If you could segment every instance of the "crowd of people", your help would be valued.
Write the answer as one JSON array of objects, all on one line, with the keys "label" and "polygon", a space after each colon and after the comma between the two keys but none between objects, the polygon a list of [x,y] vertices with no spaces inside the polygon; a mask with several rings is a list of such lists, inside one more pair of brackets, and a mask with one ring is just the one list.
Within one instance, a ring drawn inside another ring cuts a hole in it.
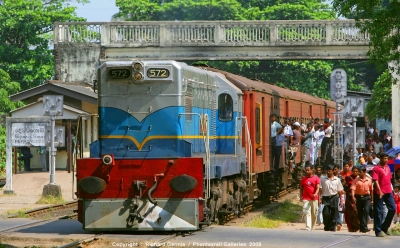
[{"label": "crowd of people", "polygon": [[[314,230],[316,225],[324,225],[324,231],[340,231],[344,220],[349,232],[357,232],[366,233],[371,231],[368,227],[368,222],[373,222],[373,229],[377,237],[383,237],[390,234],[388,229],[392,223],[400,223],[400,168],[397,169],[393,175],[387,163],[389,158],[386,152],[392,147],[390,134],[385,130],[380,131],[367,126],[366,131],[365,147],[358,149],[357,161],[353,162],[353,154],[351,148],[345,148],[342,167],[334,163],[332,157],[332,146],[331,137],[333,132],[330,118],[325,119],[323,125],[317,117],[305,125],[285,118],[284,126],[277,122],[275,115],[271,115],[272,157],[274,168],[274,172],[278,171],[282,149],[286,156],[291,172],[294,165],[300,165],[305,174],[300,183],[300,199],[303,203],[303,211],[305,219],[306,230]],[[301,162],[296,164],[296,155],[300,151]]]}]

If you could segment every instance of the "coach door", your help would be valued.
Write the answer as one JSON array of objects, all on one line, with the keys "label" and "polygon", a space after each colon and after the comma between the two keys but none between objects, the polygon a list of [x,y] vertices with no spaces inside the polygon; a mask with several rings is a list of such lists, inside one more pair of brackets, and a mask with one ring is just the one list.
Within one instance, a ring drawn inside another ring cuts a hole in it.
[{"label": "coach door", "polygon": [[218,107],[216,125],[217,143],[217,147],[216,154],[233,154],[235,148],[234,144],[235,140],[235,118],[236,118],[234,110],[234,100],[232,96],[227,92],[223,92],[218,97]]}]

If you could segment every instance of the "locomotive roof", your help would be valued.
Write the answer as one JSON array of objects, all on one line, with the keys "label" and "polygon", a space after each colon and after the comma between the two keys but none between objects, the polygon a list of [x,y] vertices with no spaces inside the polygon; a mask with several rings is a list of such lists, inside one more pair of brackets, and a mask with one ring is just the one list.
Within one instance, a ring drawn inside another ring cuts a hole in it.
[{"label": "locomotive roof", "polygon": [[337,104],[333,101],[324,99],[307,94],[302,92],[296,91],[270,84],[257,80],[253,80],[246,78],[242,76],[231,73],[214,68],[208,67],[204,67],[204,69],[223,74],[229,80],[233,83],[239,88],[244,91],[251,90],[265,93],[279,96],[285,98],[301,101],[307,102],[311,102],[315,104],[327,105],[328,107],[335,108]]}]

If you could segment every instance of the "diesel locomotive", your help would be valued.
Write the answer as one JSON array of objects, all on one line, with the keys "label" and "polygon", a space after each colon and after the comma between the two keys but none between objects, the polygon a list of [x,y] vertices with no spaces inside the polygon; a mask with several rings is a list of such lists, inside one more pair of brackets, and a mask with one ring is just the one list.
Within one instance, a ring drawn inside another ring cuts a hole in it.
[{"label": "diesel locomotive", "polygon": [[282,123],[282,117],[290,117],[298,121],[306,122],[310,116],[323,119],[335,110],[335,102],[329,101],[255,80],[249,79],[213,68],[198,66],[190,66],[182,62],[155,60],[138,60],[134,61],[106,61],[98,69],[97,89],[98,93],[98,140],[90,144],[90,158],[77,158],[77,176],[78,218],[86,231],[103,231],[196,230],[231,213],[242,214],[245,205],[259,199],[268,199],[276,195],[278,191],[295,183],[291,173],[286,167],[287,160],[281,158],[281,170],[278,177],[271,172],[270,115],[275,112]]}]

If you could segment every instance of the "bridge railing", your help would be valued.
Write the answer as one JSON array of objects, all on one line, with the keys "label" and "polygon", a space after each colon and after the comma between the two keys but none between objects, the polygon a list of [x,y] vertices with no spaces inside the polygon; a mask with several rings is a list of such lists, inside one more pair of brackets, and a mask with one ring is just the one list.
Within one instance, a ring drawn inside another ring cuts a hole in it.
[{"label": "bridge railing", "polygon": [[315,45],[367,45],[370,40],[369,34],[361,32],[354,20],[300,20],[296,21],[276,20],[272,21],[175,21],[153,22],[80,22],[56,23],[54,28],[55,44],[84,42],[89,43],[99,43],[104,46],[113,47],[135,47],[158,46],[163,47],[178,46],[275,46],[279,45],[283,46],[304,45],[310,44]]}]

